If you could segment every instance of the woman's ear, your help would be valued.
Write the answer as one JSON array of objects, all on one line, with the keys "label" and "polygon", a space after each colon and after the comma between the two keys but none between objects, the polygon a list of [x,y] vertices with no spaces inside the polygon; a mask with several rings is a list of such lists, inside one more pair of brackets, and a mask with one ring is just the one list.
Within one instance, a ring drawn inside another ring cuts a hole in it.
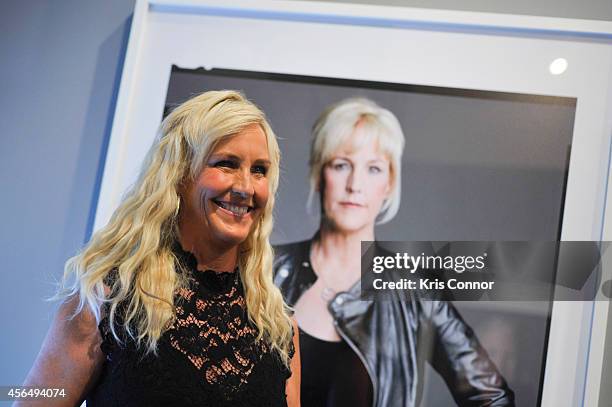
[{"label": "woman's ear", "polygon": [[188,171],[187,173],[183,175],[178,183],[175,188],[177,194],[182,198],[184,197],[193,181],[193,179],[191,175],[190,175]]}]

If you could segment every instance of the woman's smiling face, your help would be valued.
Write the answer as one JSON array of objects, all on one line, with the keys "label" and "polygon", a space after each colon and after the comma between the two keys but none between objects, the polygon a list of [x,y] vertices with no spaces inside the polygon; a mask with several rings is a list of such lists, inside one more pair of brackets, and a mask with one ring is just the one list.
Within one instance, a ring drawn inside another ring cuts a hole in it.
[{"label": "woman's smiling face", "polygon": [[245,241],[254,225],[262,214],[268,200],[269,190],[267,174],[270,164],[267,142],[264,131],[257,123],[246,127],[242,131],[219,142],[210,155],[199,174],[187,185],[180,192],[182,203],[181,216],[184,221],[196,223],[199,237],[215,246],[229,246],[238,245]]}]

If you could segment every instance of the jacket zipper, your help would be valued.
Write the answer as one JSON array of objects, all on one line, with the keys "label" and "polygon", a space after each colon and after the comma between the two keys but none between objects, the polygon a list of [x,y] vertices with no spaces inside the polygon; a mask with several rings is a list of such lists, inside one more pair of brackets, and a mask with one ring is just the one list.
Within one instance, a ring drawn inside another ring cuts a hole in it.
[{"label": "jacket zipper", "polygon": [[375,381],[373,379],[373,374],[370,369],[369,365],[366,362],[365,357],[361,354],[359,350],[355,345],[342,330],[339,326],[335,318],[334,319],[334,325],[337,331],[342,338],[351,348],[357,355],[361,361],[367,372],[371,382],[372,383],[373,393],[372,407],[376,407],[377,393],[377,389]]}]

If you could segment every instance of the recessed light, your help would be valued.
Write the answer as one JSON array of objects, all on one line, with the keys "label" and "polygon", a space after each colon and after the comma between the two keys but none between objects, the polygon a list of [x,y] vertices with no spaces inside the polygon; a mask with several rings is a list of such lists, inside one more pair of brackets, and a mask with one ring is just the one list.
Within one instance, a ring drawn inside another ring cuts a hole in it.
[{"label": "recessed light", "polygon": [[558,58],[551,62],[551,63],[549,67],[549,70],[551,74],[555,75],[559,75],[565,72],[568,66],[568,61],[564,58]]}]

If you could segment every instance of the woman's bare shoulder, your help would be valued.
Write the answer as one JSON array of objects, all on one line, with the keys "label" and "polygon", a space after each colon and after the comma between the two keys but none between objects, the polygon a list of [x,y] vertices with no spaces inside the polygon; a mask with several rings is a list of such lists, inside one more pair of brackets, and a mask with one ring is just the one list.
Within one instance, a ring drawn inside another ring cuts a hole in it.
[{"label": "woman's bare shoulder", "polygon": [[[59,388],[65,390],[66,397],[52,400],[49,405],[64,406],[79,404],[86,396],[88,391],[94,386],[103,365],[105,359],[100,347],[102,341],[95,315],[87,306],[80,311],[75,313],[78,308],[79,299],[75,296],[68,299],[61,304],[54,318],[38,355],[23,385],[50,388]],[[23,402],[15,405],[26,406],[28,402]]]}]

